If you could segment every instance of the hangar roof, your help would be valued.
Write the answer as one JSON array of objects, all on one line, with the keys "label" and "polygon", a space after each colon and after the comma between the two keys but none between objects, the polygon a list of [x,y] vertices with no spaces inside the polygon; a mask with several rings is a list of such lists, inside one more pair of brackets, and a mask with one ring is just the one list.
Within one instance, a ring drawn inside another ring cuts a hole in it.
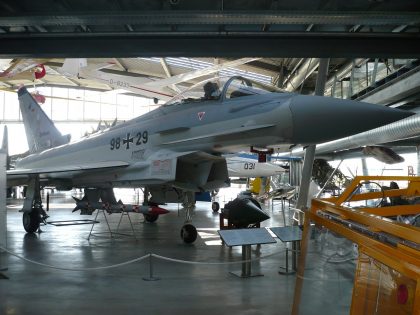
[{"label": "hangar roof", "polygon": [[[330,66],[329,85],[338,76],[339,80],[348,78],[353,66],[359,67],[375,60],[387,65],[393,63],[384,58],[418,58],[420,54],[420,2],[415,0],[390,1],[376,0],[333,1],[323,0],[300,0],[294,1],[258,0],[163,0],[147,1],[111,0],[71,1],[66,0],[22,1],[5,0],[0,2],[0,58],[44,58],[48,74],[38,83],[48,85],[69,85],[108,90],[109,85],[85,79],[63,77],[54,70],[63,63],[65,57],[90,57],[88,63],[92,64],[113,61],[113,65],[101,70],[132,77],[141,76],[160,79],[227,62],[242,57],[257,57],[251,61],[233,67],[259,79],[269,81],[287,90],[308,93],[313,91],[319,57],[331,57]],[[25,81],[12,79],[3,81],[2,85],[13,88],[22,83],[31,84],[30,80]],[[221,71],[231,71],[231,67]]]},{"label": "hangar roof", "polygon": [[398,57],[402,58],[419,57],[419,44],[420,2],[415,0],[386,1],[380,0],[303,0],[289,1],[267,0],[157,0],[153,1],[105,0],[48,0],[38,1],[24,0],[18,1],[6,0],[0,2],[0,38],[2,42],[0,56],[5,57],[159,57],[175,56],[214,57],[350,57]]}]

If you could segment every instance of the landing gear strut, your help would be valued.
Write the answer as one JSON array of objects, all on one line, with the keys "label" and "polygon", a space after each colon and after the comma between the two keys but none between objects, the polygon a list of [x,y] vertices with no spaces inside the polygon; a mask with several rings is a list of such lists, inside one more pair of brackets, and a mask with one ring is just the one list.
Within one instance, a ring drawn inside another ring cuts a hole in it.
[{"label": "landing gear strut", "polygon": [[219,191],[217,188],[216,190],[212,191],[211,192],[212,209],[214,213],[217,213],[218,212],[220,208],[220,204],[216,201],[215,200],[217,195]]},{"label": "landing gear strut", "polygon": [[195,205],[195,200],[194,193],[192,192],[186,192],[184,198],[183,205],[186,211],[186,217],[185,224],[182,228],[180,234],[183,241],[188,244],[193,243],[197,238],[198,233],[194,225],[191,224],[193,212]]},{"label": "landing gear strut", "polygon": [[45,221],[48,217],[42,205],[42,201],[40,193],[40,189],[39,178],[35,177],[28,184],[26,196],[22,210],[23,214],[22,221],[25,231],[29,233],[33,233],[40,229],[40,223]]}]

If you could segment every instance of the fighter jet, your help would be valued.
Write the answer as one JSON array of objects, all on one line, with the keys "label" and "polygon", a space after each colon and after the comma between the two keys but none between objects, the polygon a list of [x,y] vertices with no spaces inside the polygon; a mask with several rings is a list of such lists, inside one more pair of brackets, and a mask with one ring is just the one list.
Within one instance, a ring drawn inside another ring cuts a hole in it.
[{"label": "fighter jet", "polygon": [[[181,230],[181,238],[188,243],[194,242],[197,236],[197,230],[191,223],[195,192],[215,190],[229,185],[228,171],[226,161],[222,154],[244,151],[252,148],[265,148],[284,144],[293,145],[299,144],[308,145],[335,139],[376,127],[410,116],[410,112],[354,101],[281,92],[277,88],[256,83],[242,77],[232,77],[223,84],[223,79],[210,79],[185,91],[164,105],[146,114],[69,144],[66,138],[59,132],[25,88],[21,88],[17,92],[31,155],[16,161],[16,169],[7,171],[9,185],[28,185],[23,208],[23,224],[26,231],[33,232],[37,230],[44,214],[40,191],[43,186],[55,186],[59,189],[84,188],[85,196],[76,207],[82,208],[99,201],[103,204],[116,205],[113,187],[144,187],[144,207],[126,207],[128,211],[142,211],[154,220],[163,212],[159,205],[170,202],[182,202],[186,210],[186,223]],[[109,206],[109,212],[116,207]]]}]

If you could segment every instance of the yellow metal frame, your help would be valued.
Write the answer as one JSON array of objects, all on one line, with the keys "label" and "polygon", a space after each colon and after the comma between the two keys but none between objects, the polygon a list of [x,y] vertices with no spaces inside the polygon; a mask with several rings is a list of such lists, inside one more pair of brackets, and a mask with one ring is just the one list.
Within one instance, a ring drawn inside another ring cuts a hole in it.
[{"label": "yellow metal frame", "polygon": [[[299,259],[298,276],[296,281],[295,292],[292,314],[299,314],[300,297],[302,288],[307,248],[308,248],[310,224],[311,220],[318,225],[323,226],[341,235],[358,244],[360,252],[393,269],[416,282],[416,287],[413,299],[413,314],[420,315],[420,251],[400,243],[396,246],[389,245],[362,233],[329,219],[325,216],[318,213],[320,211],[337,215],[342,219],[359,223],[376,232],[384,232],[401,239],[420,244],[420,228],[386,219],[387,216],[420,214],[420,204],[414,205],[393,206],[377,208],[352,208],[342,205],[350,201],[359,201],[387,197],[399,197],[408,198],[420,196],[420,177],[406,176],[357,176],[340,196],[322,199],[313,199],[310,210],[305,213],[304,229],[302,239],[302,249]],[[373,182],[375,181],[408,181],[408,187],[403,189],[386,190],[382,192],[372,192],[360,194],[354,194],[362,182]],[[353,295],[352,307],[349,314],[358,314],[358,309],[353,307],[356,299]],[[357,278],[356,273],[355,282]]]}]

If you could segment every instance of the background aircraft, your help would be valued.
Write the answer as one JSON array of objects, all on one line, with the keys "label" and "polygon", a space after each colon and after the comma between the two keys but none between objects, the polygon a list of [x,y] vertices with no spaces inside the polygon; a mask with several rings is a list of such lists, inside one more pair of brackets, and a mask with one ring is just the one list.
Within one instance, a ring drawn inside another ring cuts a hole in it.
[{"label": "background aircraft", "polygon": [[42,64],[49,60],[47,59],[13,59],[5,70],[0,72],[0,80],[13,78],[16,79],[23,79],[32,80],[39,79],[45,76],[46,72],[44,65]]},{"label": "background aircraft", "polygon": [[[127,71],[118,71],[107,69],[116,64],[113,59],[99,64],[88,64],[87,58],[76,58],[74,59],[65,59],[63,63],[52,62],[47,59],[14,59],[6,70],[0,74],[0,82],[3,75],[4,79],[26,80],[35,81],[35,79],[41,79],[46,73],[45,66],[50,69],[49,74],[56,73],[64,76],[71,80],[75,78],[93,80],[100,83],[104,83],[115,90],[111,91],[120,93],[129,92],[149,98],[154,98],[156,103],[159,100],[168,101],[191,84],[185,85],[185,82],[201,77],[210,75],[227,68],[234,67],[254,61],[260,58],[243,58],[218,64],[201,69],[195,70],[166,78],[154,78],[136,73],[131,73]],[[163,67],[167,70],[167,66],[162,58],[161,62]]]},{"label": "background aircraft", "polygon": [[226,157],[229,177],[238,177],[242,178],[259,177],[268,177],[283,174],[287,170],[276,164],[268,162],[261,162],[259,163],[257,159],[247,158],[239,156]]},{"label": "background aircraft", "polygon": [[[145,208],[152,210],[148,214],[156,220],[160,210],[152,211],[158,204],[168,202],[183,202],[186,209],[186,223],[181,230],[181,238],[188,243],[193,242],[197,236],[196,228],[190,223],[195,192],[208,191],[228,186],[229,182],[226,160],[221,154],[243,151],[252,147],[263,148],[284,144],[292,145],[299,144],[307,145],[335,139],[383,125],[410,116],[409,112],[366,103],[315,96],[309,96],[280,92],[274,87],[268,87],[240,77],[231,77],[220,91],[215,82],[208,84],[209,80],[186,91],[156,110],[72,143],[67,142],[25,88],[18,90],[19,101],[29,145],[30,155],[16,162],[16,169],[8,171],[8,185],[28,185],[23,208],[23,226],[29,232],[37,231],[44,214],[40,192],[42,185],[55,186],[59,189],[84,188],[86,206],[100,200],[102,205],[111,211],[116,202],[112,188],[117,187],[144,187]],[[144,212],[137,207],[125,207],[129,210]]]}]

